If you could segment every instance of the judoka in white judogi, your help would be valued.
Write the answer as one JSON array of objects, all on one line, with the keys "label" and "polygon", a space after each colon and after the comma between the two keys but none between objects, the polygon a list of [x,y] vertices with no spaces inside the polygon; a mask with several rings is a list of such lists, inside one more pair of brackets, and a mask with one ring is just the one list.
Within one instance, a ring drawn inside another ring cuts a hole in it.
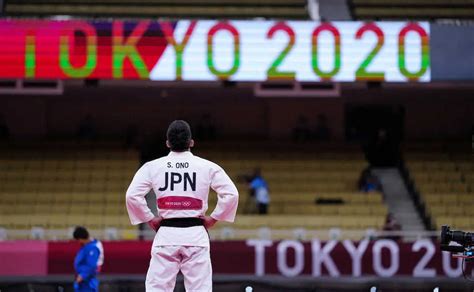
[{"label": "judoka in white judogi", "polygon": [[[131,223],[135,225],[148,222],[152,228],[159,228],[153,242],[150,264],[146,279],[146,292],[164,292],[173,291],[177,274],[180,270],[184,277],[186,291],[196,291],[203,292],[212,291],[212,269],[209,250],[210,245],[209,238],[206,228],[212,227],[216,221],[222,221],[233,222],[235,217],[238,204],[238,192],[233,182],[221,167],[212,162],[193,155],[188,149],[194,145],[188,123],[182,121],[175,121],[170,125],[167,135],[167,144],[172,150],[169,155],[144,164],[136,173],[126,193],[126,204]],[[173,218],[202,218],[203,225],[183,227],[158,226]],[[155,217],[147,205],[145,196],[152,188],[157,196],[158,218]],[[205,217],[205,213],[208,208],[208,198],[210,187],[218,194],[217,206],[209,217]],[[184,146],[180,144],[179,138],[183,138],[183,133],[189,133],[188,144]]]}]

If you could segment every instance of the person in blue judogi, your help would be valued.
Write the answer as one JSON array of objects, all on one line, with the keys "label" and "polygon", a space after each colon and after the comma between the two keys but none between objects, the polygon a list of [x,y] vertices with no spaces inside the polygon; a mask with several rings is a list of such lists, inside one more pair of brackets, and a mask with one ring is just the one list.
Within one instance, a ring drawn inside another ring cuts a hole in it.
[{"label": "person in blue judogi", "polygon": [[90,237],[89,233],[86,228],[79,226],[74,229],[73,237],[82,245],[76,256],[74,262],[74,266],[76,273],[76,277],[74,283],[74,290],[77,292],[95,292],[99,291],[99,281],[97,276],[103,263],[104,256],[103,255],[103,248],[100,241]]}]

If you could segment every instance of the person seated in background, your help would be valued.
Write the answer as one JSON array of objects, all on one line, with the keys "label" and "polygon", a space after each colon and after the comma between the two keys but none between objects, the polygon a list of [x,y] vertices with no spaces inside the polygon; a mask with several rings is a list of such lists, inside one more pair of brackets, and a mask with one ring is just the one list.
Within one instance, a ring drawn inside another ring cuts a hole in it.
[{"label": "person seated in background", "polygon": [[97,135],[97,132],[95,123],[91,115],[89,113],[80,123],[78,127],[77,133],[77,137],[81,140],[92,140],[96,139]]},{"label": "person seated in background", "polygon": [[323,114],[319,114],[317,117],[317,122],[316,127],[314,132],[314,136],[315,140],[320,141],[329,141],[331,137],[331,132],[327,124],[327,117]]},{"label": "person seated in background", "polygon": [[268,213],[268,206],[270,202],[270,198],[268,185],[262,176],[259,168],[256,168],[253,177],[249,184],[251,192],[251,194],[255,199],[258,214],[263,215]]},{"label": "person seated in background", "polygon": [[99,283],[97,276],[100,271],[104,261],[104,255],[102,243],[98,240],[90,237],[89,233],[85,227],[77,226],[73,233],[73,238],[80,243],[81,247],[76,256],[74,262],[74,266],[76,273],[76,277],[74,283],[74,290],[77,292],[94,292],[99,291]]},{"label": "person seated in background", "polygon": [[211,118],[211,114],[206,114],[201,117],[201,118],[197,125],[196,130],[196,137],[203,141],[216,139],[216,128]]},{"label": "person seated in background", "polygon": [[372,175],[368,176],[370,177],[367,177],[366,181],[363,187],[362,191],[368,193],[377,192],[381,191],[380,190],[379,184],[377,178]]},{"label": "person seated in background", "polygon": [[301,115],[300,115],[297,120],[296,124],[293,129],[292,132],[292,137],[294,142],[306,142],[310,140],[311,136],[311,131],[309,125],[308,120],[305,116]]},{"label": "person seated in background", "polygon": [[[388,213],[386,219],[386,221],[383,228],[384,231],[399,231],[401,230],[401,226],[395,218],[392,213]],[[396,236],[388,236],[387,238],[394,240],[398,240],[402,237],[394,235]]]},{"label": "person seated in background", "polygon": [[365,168],[362,172],[358,182],[358,187],[361,192],[369,193],[374,192],[378,192],[382,191],[381,189],[381,185],[376,176],[375,176],[371,173],[370,168]]}]

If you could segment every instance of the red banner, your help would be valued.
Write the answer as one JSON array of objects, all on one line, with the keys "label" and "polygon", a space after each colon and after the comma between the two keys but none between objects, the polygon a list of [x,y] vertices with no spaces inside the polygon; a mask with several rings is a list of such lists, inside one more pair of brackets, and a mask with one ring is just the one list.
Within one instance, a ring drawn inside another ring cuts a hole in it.
[{"label": "red banner", "polygon": [[195,198],[183,196],[168,196],[166,197],[162,197],[157,200],[157,204],[159,209],[182,210],[198,210],[202,209],[202,200],[197,199]]},{"label": "red banner", "polygon": [[28,275],[43,276],[47,274],[48,252],[48,243],[39,241],[9,241],[1,242],[0,240],[0,276]]},{"label": "red banner", "polygon": [[[444,276],[453,278],[462,276],[461,259],[453,259],[449,253],[440,251],[438,242],[427,240],[419,240],[412,243],[400,243],[390,240],[365,241],[355,242],[349,240],[340,242],[333,241],[323,242],[316,240],[309,242],[303,242],[290,240],[275,242],[264,240],[249,240],[245,241],[214,241],[211,245],[211,255],[215,274],[279,275],[290,277],[304,275],[337,277],[342,276],[366,276],[389,277],[395,276],[434,277]],[[104,242],[105,260],[103,274],[146,274],[150,257],[151,242],[121,241],[119,242]],[[64,274],[73,273],[73,258],[79,247],[77,244],[68,242],[50,242],[48,250],[48,274]],[[468,263],[468,273],[472,274],[472,269]]]}]

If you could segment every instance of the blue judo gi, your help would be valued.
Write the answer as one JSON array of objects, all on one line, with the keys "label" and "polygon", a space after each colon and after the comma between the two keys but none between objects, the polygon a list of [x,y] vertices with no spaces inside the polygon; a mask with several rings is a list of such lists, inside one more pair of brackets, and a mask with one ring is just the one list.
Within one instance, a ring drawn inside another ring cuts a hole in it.
[{"label": "blue judo gi", "polygon": [[101,252],[98,246],[99,241],[95,239],[85,245],[80,249],[75,258],[74,264],[75,270],[77,275],[81,275],[84,280],[80,283],[74,282],[74,288],[76,292],[95,292],[99,291],[99,280],[97,279],[98,271],[98,263]]}]

